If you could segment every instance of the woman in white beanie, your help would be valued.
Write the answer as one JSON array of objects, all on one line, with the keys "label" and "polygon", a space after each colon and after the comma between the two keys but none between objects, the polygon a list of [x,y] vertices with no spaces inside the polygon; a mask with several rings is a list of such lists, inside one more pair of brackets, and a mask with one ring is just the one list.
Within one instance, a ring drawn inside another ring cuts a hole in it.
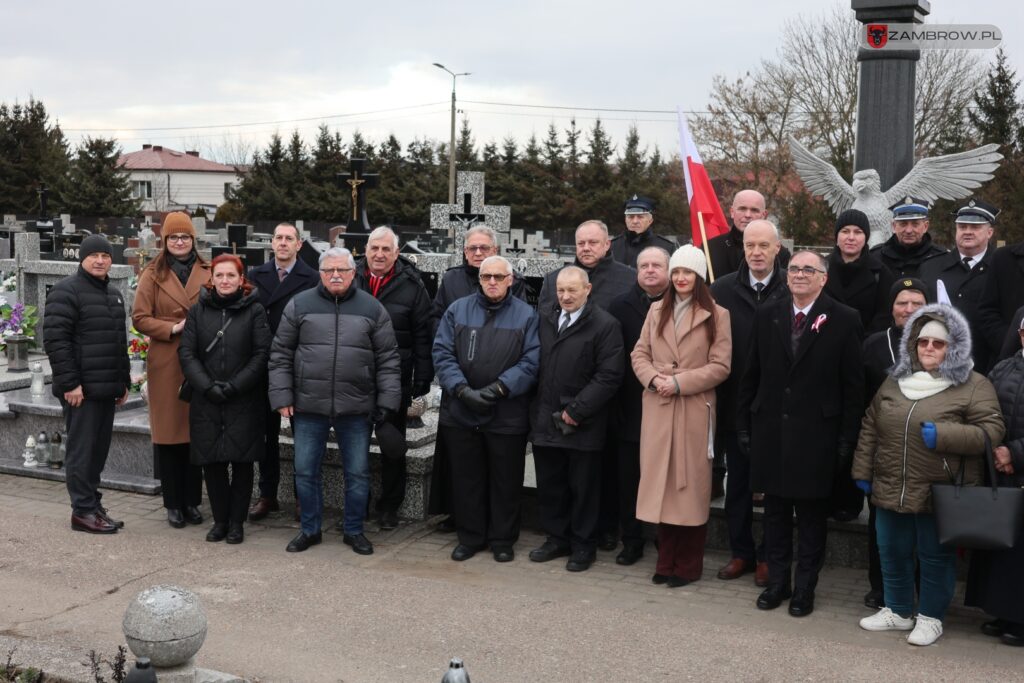
[{"label": "woman in white beanie", "polygon": [[729,312],[715,304],[706,282],[707,266],[703,252],[689,244],[677,249],[670,259],[671,286],[661,301],[652,304],[631,357],[633,369],[640,383],[648,389],[643,396],[640,454],[641,473],[636,517],[658,525],[658,561],[652,582],[677,587],[698,580],[702,574],[706,526],[710,510],[716,386],[724,382],[730,372],[732,343]]}]

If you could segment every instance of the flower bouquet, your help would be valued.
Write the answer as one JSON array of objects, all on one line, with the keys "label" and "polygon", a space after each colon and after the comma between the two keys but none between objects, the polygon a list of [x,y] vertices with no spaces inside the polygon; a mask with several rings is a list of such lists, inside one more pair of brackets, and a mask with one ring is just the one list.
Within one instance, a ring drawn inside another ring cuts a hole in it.
[{"label": "flower bouquet", "polygon": [[39,321],[36,306],[26,306],[20,302],[16,302],[13,306],[7,303],[6,299],[0,296],[0,348],[6,348],[6,338],[19,335],[31,338],[30,345],[35,346],[36,327]]}]

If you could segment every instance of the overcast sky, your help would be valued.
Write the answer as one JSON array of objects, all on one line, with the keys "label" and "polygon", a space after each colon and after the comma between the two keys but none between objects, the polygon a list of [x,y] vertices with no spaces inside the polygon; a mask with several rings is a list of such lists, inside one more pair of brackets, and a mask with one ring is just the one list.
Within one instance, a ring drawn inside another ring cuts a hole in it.
[{"label": "overcast sky", "polygon": [[[253,0],[244,3],[183,0],[158,5],[142,2],[0,2],[0,102],[39,98],[75,142],[85,134],[117,137],[127,152],[149,143],[214,151],[240,139],[262,145],[275,129],[287,136],[297,128],[308,141],[321,121],[337,129],[347,139],[356,128],[376,141],[393,132],[405,144],[415,137],[448,139],[451,77],[431,65],[434,61],[473,75],[458,79],[458,96],[479,144],[512,134],[522,143],[533,131],[542,137],[551,121],[563,129],[574,113],[580,126],[588,129],[599,114],[618,143],[630,123],[635,122],[644,140],[670,154],[677,150],[676,125],[672,114],[586,111],[590,108],[669,110],[705,108],[713,75],[738,76],[775,52],[784,21],[801,16],[821,16],[833,6],[821,0],[719,0],[715,2],[574,2],[519,0],[515,2],[269,2]],[[1001,27],[1011,64],[1024,75],[1024,48],[1017,37],[1020,6],[1011,0],[934,0],[929,23],[990,23]],[[570,109],[513,108],[510,104],[566,107]],[[196,127],[188,130],[139,130],[160,127]]]}]

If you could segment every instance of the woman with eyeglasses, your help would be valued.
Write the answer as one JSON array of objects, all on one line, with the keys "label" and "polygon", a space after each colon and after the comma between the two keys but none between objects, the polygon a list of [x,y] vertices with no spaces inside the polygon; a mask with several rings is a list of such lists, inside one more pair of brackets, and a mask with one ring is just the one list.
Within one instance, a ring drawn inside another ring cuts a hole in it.
[{"label": "woman with eyeglasses", "polygon": [[166,215],[161,229],[162,249],[140,274],[132,315],[134,327],[150,338],[147,366],[150,424],[154,455],[154,474],[160,481],[168,522],[173,528],[183,528],[187,523],[197,525],[204,521],[198,507],[202,498],[202,469],[190,463],[189,404],[179,399],[179,392],[184,378],[178,358],[178,347],[188,311],[198,299],[202,287],[210,282],[210,266],[198,255],[191,217],[181,211]]},{"label": "woman with eyeglasses", "polygon": [[184,373],[193,389],[190,417],[191,461],[203,469],[214,522],[206,538],[210,542],[242,543],[244,535],[243,528],[253,488],[254,464],[264,453],[265,433],[263,428],[267,365],[272,337],[265,311],[244,274],[244,267],[237,255],[223,254],[212,260],[212,283],[205,286],[198,303],[189,310],[178,353]]},{"label": "woman with eyeglasses", "polygon": [[[950,482],[963,462],[965,485],[981,484],[986,454],[985,435],[996,445],[1001,442],[1005,429],[995,390],[988,379],[972,370],[970,329],[964,316],[948,304],[922,306],[904,326],[898,361],[876,394],[862,422],[851,475],[876,508],[876,532],[881,562],[885,608],[859,622],[866,631],[911,631],[907,642],[921,646],[933,644],[942,634],[942,621],[954,595],[956,579],[956,549],[939,544],[931,497],[931,484]],[[916,620],[914,615],[915,553],[920,565],[920,590]]]}]

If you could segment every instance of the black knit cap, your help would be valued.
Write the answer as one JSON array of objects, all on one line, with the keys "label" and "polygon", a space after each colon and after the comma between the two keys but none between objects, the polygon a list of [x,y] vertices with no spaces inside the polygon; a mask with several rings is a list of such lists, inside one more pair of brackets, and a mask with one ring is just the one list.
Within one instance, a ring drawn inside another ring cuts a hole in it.
[{"label": "black knit cap", "polygon": [[838,236],[839,231],[844,227],[852,225],[860,228],[863,232],[866,238],[870,236],[870,223],[868,218],[864,212],[856,209],[849,209],[840,213],[837,218],[835,226],[835,235]]},{"label": "black knit cap", "polygon": [[112,250],[111,245],[105,236],[98,234],[94,234],[85,238],[80,245],[79,250],[80,263],[90,254],[102,252],[112,256]]},{"label": "black knit cap", "polygon": [[900,292],[907,290],[912,290],[919,291],[925,298],[926,303],[930,303],[929,298],[929,290],[925,282],[917,278],[903,277],[896,280],[890,289],[889,304],[890,310]]}]

